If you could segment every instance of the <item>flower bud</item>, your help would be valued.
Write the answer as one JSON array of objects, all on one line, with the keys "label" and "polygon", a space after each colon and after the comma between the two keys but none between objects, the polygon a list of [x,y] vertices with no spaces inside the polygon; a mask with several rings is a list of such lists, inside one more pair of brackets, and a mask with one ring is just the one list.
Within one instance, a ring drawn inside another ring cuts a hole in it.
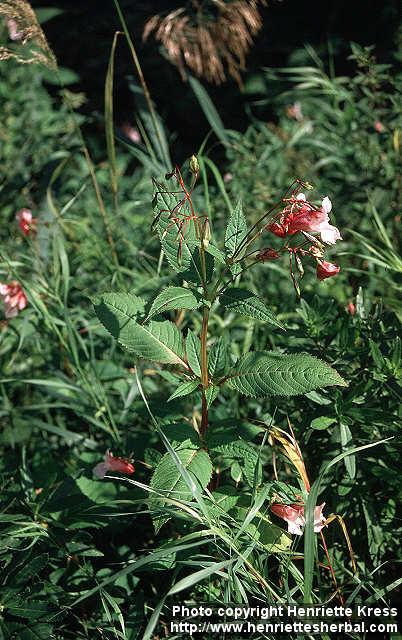
[{"label": "flower bud", "polygon": [[198,174],[200,169],[198,161],[196,156],[194,155],[192,155],[190,159],[190,164],[189,162],[190,167],[190,171],[195,175],[197,175]]},{"label": "flower bud", "polygon": [[304,268],[300,257],[296,252],[295,254],[295,258],[298,271],[300,275],[300,277],[303,277],[304,273]]},{"label": "flower bud", "polygon": [[317,277],[320,281],[338,274],[341,268],[337,265],[326,261],[317,260],[317,267],[316,274],[317,272]]},{"label": "flower bud", "polygon": [[210,228],[209,221],[210,220],[206,219],[203,226],[202,231],[202,242],[204,249],[208,249],[209,243],[211,239],[211,232]]},{"label": "flower bud", "polygon": [[270,260],[274,260],[279,259],[280,255],[277,251],[272,248],[267,248],[259,251],[257,255],[257,259],[263,262]]}]

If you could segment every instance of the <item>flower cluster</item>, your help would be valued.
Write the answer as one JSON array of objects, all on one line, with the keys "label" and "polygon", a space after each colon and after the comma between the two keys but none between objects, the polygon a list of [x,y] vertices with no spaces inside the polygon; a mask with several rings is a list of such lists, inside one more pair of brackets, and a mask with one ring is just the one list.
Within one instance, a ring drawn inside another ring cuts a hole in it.
[{"label": "flower cluster", "polygon": [[327,197],[323,198],[321,206],[317,207],[308,201],[304,193],[298,193],[297,195],[293,195],[288,199],[284,200],[289,202],[280,213],[279,220],[274,222],[267,227],[269,231],[280,237],[284,237],[287,235],[293,235],[299,232],[316,232],[320,234],[322,242],[329,244],[335,244],[337,240],[342,238],[339,231],[335,226],[329,224],[329,214],[332,209],[332,205],[331,200]]},{"label": "flower cluster", "polygon": [[[18,281],[14,280],[8,283],[0,283],[0,297],[4,303],[5,307],[5,316],[7,319],[15,317],[21,311],[27,307],[27,297],[21,285]],[[15,218],[21,231],[25,236],[34,235],[37,233],[37,228],[38,218],[33,217],[31,209],[24,208],[17,212]]]},{"label": "flower cluster", "polygon": [[108,450],[107,450],[104,457],[104,461],[99,463],[94,467],[93,472],[96,476],[102,479],[109,471],[114,472],[124,473],[130,475],[134,473],[135,469],[133,464],[128,460],[124,458],[115,456]]},{"label": "flower cluster", "polygon": [[0,297],[3,301],[5,306],[5,315],[6,319],[14,317],[27,306],[27,297],[18,281],[14,280],[7,284],[0,282]]},{"label": "flower cluster", "polygon": [[24,235],[36,234],[37,230],[37,225],[38,219],[33,217],[31,210],[24,208],[17,213],[15,217],[18,223],[18,225]]},{"label": "flower cluster", "polygon": [[[304,272],[302,265],[301,257],[310,255],[316,262],[316,273],[319,281],[336,275],[340,271],[340,267],[323,259],[325,245],[334,245],[337,241],[342,239],[338,228],[330,224],[329,215],[332,209],[332,204],[329,197],[324,197],[319,206],[309,201],[304,193],[300,191],[302,183],[298,182],[297,188],[293,190],[289,197],[282,198],[283,206],[272,222],[264,228],[276,236],[285,240],[285,244],[278,250],[268,247],[259,251],[257,259],[261,261],[275,260],[279,258],[281,253],[287,252],[290,254],[291,272],[292,278],[297,289],[297,285],[292,268],[292,259],[294,259],[301,277]],[[290,245],[290,239],[298,233],[304,238],[302,244],[296,245]]]},{"label": "flower cluster", "polygon": [[[288,526],[288,532],[292,534],[302,535],[305,524],[304,505],[299,505],[295,504],[289,505],[278,503],[273,503],[271,507],[272,512],[279,517],[287,522]],[[318,533],[321,531],[325,524],[326,519],[322,513],[325,503],[315,507],[314,512],[314,532]]]}]

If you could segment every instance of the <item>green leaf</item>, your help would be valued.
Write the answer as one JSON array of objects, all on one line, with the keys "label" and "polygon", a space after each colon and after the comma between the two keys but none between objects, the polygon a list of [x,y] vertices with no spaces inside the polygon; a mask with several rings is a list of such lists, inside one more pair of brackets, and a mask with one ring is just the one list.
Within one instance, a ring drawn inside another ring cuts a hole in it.
[{"label": "green leaf", "polygon": [[207,407],[210,408],[210,407],[217,397],[219,393],[220,389],[220,388],[216,386],[210,385],[205,391],[205,395],[207,402]]},{"label": "green leaf", "polygon": [[[200,279],[203,269],[200,256],[200,252],[197,246],[192,253],[192,260],[190,264],[188,269],[182,273],[183,280],[185,280],[191,283],[199,283]],[[205,253],[205,268],[206,282],[211,283],[214,272],[215,263],[213,255],[209,253]]]},{"label": "green leaf", "polygon": [[121,345],[141,357],[149,360],[167,364],[179,364],[188,368],[184,360],[183,343],[181,332],[174,323],[167,321],[162,322],[152,321],[147,325],[140,325],[135,320],[138,307],[132,300],[131,294],[105,294],[94,305],[97,316],[104,326]]},{"label": "green leaf", "polygon": [[198,583],[204,580],[214,574],[219,572],[220,577],[222,578],[223,569],[230,566],[235,560],[233,557],[232,559],[217,563],[213,563],[205,568],[195,572],[178,581],[169,591],[167,595],[170,596],[191,588]]},{"label": "green leaf", "polygon": [[[233,459],[237,461],[248,484],[253,488],[255,477],[258,486],[262,479],[262,468],[257,451],[246,442],[240,439],[236,439],[231,441],[213,446],[210,450],[215,454],[221,454],[225,460],[229,459]],[[238,468],[235,464],[235,470]]]},{"label": "green leaf", "polygon": [[235,460],[232,464],[230,470],[230,474],[235,483],[239,483],[242,477],[242,468],[237,460]]},{"label": "green leaf", "polygon": [[[260,544],[264,545],[270,553],[279,553],[288,551],[292,543],[292,538],[289,534],[279,527],[271,522],[269,518],[258,511],[252,521],[246,525],[245,530],[253,540],[258,540]],[[244,507],[235,507],[230,514],[239,522],[244,522],[250,511]]]},{"label": "green leaf", "polygon": [[64,13],[62,9],[54,7],[42,7],[35,9],[35,12],[39,23],[42,24]]},{"label": "green leaf", "polygon": [[35,623],[31,621],[29,627],[22,623],[10,622],[7,623],[7,630],[11,635],[6,637],[14,638],[18,638],[18,640],[49,640],[53,634],[53,627],[45,623]]},{"label": "green leaf", "polygon": [[184,423],[173,423],[165,425],[161,428],[164,434],[170,443],[173,448],[189,440],[194,446],[197,450],[199,447],[199,435],[191,425],[183,422]]},{"label": "green leaf", "polygon": [[14,585],[23,585],[29,582],[31,578],[37,576],[48,563],[49,561],[49,557],[47,553],[43,553],[33,558],[28,562],[12,577],[12,581]]},{"label": "green leaf", "polygon": [[269,492],[271,497],[275,496],[280,499],[280,501],[290,505],[299,502],[301,492],[300,488],[293,487],[281,481],[274,481],[271,486]]},{"label": "green leaf", "polygon": [[347,386],[347,384],[337,372],[324,362],[308,354],[296,354],[288,355],[271,352],[255,352],[244,355],[238,362],[235,371],[226,379],[230,387],[245,395],[255,397],[263,397],[273,395],[293,396],[303,394],[318,388],[335,385]]},{"label": "green leaf", "polygon": [[196,309],[200,304],[196,297],[192,291],[183,287],[174,287],[172,286],[165,289],[156,297],[152,304],[147,317],[150,318],[156,315],[172,309]]},{"label": "green leaf", "polygon": [[[155,191],[153,202],[153,206],[155,213],[155,225],[163,250],[170,265],[175,271],[180,272],[187,270],[192,264],[198,276],[198,281],[202,282],[202,277],[198,270],[198,266],[193,265],[193,258],[192,254],[199,243],[197,239],[193,221],[183,224],[184,218],[187,213],[183,207],[178,213],[176,207],[184,195],[180,193],[171,193],[163,182],[153,179]],[[178,191],[177,187],[172,186],[172,191]]]},{"label": "green leaf", "polygon": [[311,425],[310,423],[310,428],[317,430],[322,430],[326,429],[337,421],[335,420],[337,419],[329,417],[321,416],[312,420]]},{"label": "green leaf", "polygon": [[105,293],[92,299],[96,311],[96,305],[102,305],[100,304],[110,305],[111,308],[116,307],[125,309],[125,313],[129,314],[131,318],[136,319],[138,315],[142,315],[144,312],[146,303],[144,299],[134,294],[119,292],[115,293],[111,292],[112,293]]},{"label": "green leaf", "polygon": [[171,395],[168,399],[168,402],[178,397],[182,397],[190,394],[198,388],[199,384],[199,380],[189,380],[181,383]]},{"label": "green leaf", "polygon": [[226,290],[220,297],[220,304],[228,310],[275,325],[283,329],[285,328],[276,318],[274,315],[262,300],[251,292],[245,289],[233,287]]},{"label": "green leaf", "polygon": [[207,248],[206,247],[206,252],[212,255],[220,264],[224,264],[226,263],[225,256],[224,252],[210,242]]},{"label": "green leaf", "polygon": [[229,137],[222,121],[208,93],[200,82],[193,76],[189,74],[188,79],[189,83],[197,98],[211,127],[218,138],[224,145],[229,144]]},{"label": "green leaf", "polygon": [[213,378],[216,376],[222,375],[226,373],[231,364],[230,357],[230,353],[229,348],[225,341],[223,337],[219,337],[217,341],[213,344],[210,350],[208,358],[208,371],[211,378]]},{"label": "green leaf", "polygon": [[113,97],[115,66],[115,56],[116,48],[119,32],[115,32],[110,53],[108,68],[105,81],[104,98],[104,102],[105,108],[104,113],[106,144],[111,180],[111,188],[114,198],[117,199],[118,187],[118,174],[116,160],[115,138],[114,125],[114,102]]},{"label": "green leaf", "polygon": [[[341,421],[340,426],[340,431],[342,450],[344,451],[353,446],[353,440],[351,431],[348,425]],[[356,475],[356,456],[352,454],[347,456],[344,460],[345,467],[349,476],[353,480]]]},{"label": "green leaf", "polygon": [[12,615],[19,618],[26,618],[33,620],[48,616],[55,613],[55,604],[45,600],[28,600],[21,598],[10,604],[7,607],[8,612]]},{"label": "green leaf", "polygon": [[231,215],[226,229],[225,238],[225,245],[228,257],[232,257],[239,247],[247,232],[247,223],[243,211],[241,199],[239,200]]},{"label": "green leaf", "polygon": [[201,342],[199,338],[189,329],[186,340],[186,352],[188,364],[191,369],[196,376],[201,377]]},{"label": "green leaf", "polygon": [[[170,454],[166,453],[156,468],[152,477],[150,485],[155,491],[162,492],[165,497],[181,501],[189,501],[193,499],[191,489],[184,480],[175,462]],[[212,465],[209,457],[206,451],[195,448],[195,446],[188,440],[175,448],[176,454],[182,465],[192,477],[195,482],[203,489],[208,485],[212,472]],[[151,494],[149,503],[151,510],[153,506],[162,506],[166,504],[166,500],[162,497],[157,497]],[[166,516],[157,515],[154,519],[155,529],[157,533],[161,527],[169,518]]]}]

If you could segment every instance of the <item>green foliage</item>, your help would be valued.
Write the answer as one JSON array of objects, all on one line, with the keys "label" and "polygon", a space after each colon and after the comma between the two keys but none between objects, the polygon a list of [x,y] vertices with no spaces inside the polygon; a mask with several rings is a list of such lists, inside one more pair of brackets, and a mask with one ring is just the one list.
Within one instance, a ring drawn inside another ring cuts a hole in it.
[{"label": "green foliage", "polygon": [[[155,497],[151,493],[151,499],[149,503],[150,509],[165,505],[169,498],[174,501],[188,501],[192,499],[192,494],[185,479],[183,479],[181,472],[181,466],[190,474],[191,479],[199,484],[200,488],[205,489],[210,480],[212,472],[212,465],[209,457],[206,451],[201,450],[190,440],[185,440],[175,447],[173,449],[177,457],[178,466],[172,465],[172,457],[170,453],[166,453],[158,464],[152,476],[150,483],[150,488],[157,494],[164,497]],[[156,532],[158,532],[162,525],[166,523],[168,517],[155,515],[154,518]]]},{"label": "green foliage", "polygon": [[337,372],[323,362],[307,354],[289,355],[265,352],[253,352],[242,357],[236,365],[235,369],[228,377],[228,382],[230,386],[245,395],[255,397],[263,397],[269,395],[278,395],[291,396],[309,392],[321,388],[332,385],[348,386]]},{"label": "green foliage", "polygon": [[193,292],[183,287],[168,287],[159,294],[152,303],[151,307],[148,314],[148,318],[173,309],[186,309],[195,310],[199,305],[199,301]]},{"label": "green foliage", "polygon": [[284,327],[275,317],[263,301],[249,291],[245,289],[230,287],[223,292],[220,297],[220,302],[223,307],[228,310],[237,313],[269,323],[284,329]]},{"label": "green foliage", "polygon": [[[113,124],[113,60],[106,79],[105,141],[89,127],[89,148],[83,147],[79,116],[68,107],[75,95],[45,90],[46,74],[38,68],[0,65],[0,88],[6,119],[0,155],[4,175],[0,192],[7,224],[2,226],[0,281],[20,280],[29,303],[15,318],[1,320],[1,396],[0,635],[6,637],[81,640],[99,635],[127,640],[159,634],[158,620],[166,624],[165,604],[179,593],[194,602],[303,602],[310,593],[316,602],[327,602],[335,593],[327,571],[321,571],[323,555],[311,523],[315,503],[326,502],[325,515],[344,515],[359,569],[354,575],[341,531],[330,525],[324,532],[339,587],[346,600],[391,602],[395,586],[395,541],[400,535],[397,504],[400,483],[399,450],[401,351],[398,298],[400,266],[395,230],[397,127],[397,102],[387,68],[374,62],[371,51],[352,46],[358,73],[349,78],[336,78],[315,57],[315,66],[305,65],[302,52],[292,68],[280,73],[264,72],[263,80],[278,123],[269,126],[253,117],[245,134],[225,130],[210,99],[193,78],[191,82],[217,136],[226,146],[221,168],[202,149],[198,156],[200,175],[177,169],[163,179],[153,177],[170,169],[168,141],[157,116],[157,129],[142,104],[143,94],[133,85],[143,143],[127,144]],[[258,220],[281,195],[294,173],[314,182],[320,194],[330,194],[346,247],[339,281],[317,285],[306,268],[300,301],[295,299],[286,269],[278,262],[254,262],[253,256],[268,236]],[[290,536],[270,508],[273,501],[292,506],[306,500],[306,538]],[[110,470],[113,479],[94,477],[93,470],[107,451],[134,458],[134,474]],[[23,237],[13,220],[17,209],[28,206],[39,219],[37,236]],[[272,425],[289,435],[289,422],[300,450],[294,457],[272,441]],[[300,100],[303,120],[289,118],[285,106]],[[299,471],[302,459],[313,489],[309,492]],[[372,125],[377,116],[386,129],[380,134]],[[219,170],[233,174],[231,181],[224,181]],[[275,95],[274,86],[289,90]]]},{"label": "green foliage", "polygon": [[95,305],[96,312],[103,325],[121,345],[139,356],[153,361],[162,363],[181,364],[186,367],[184,360],[183,341],[180,333],[175,324],[167,320],[162,322],[153,321],[145,325],[140,324],[135,320],[139,310],[144,307],[143,301],[135,295],[134,299],[130,294],[115,293],[117,294],[104,294]]}]

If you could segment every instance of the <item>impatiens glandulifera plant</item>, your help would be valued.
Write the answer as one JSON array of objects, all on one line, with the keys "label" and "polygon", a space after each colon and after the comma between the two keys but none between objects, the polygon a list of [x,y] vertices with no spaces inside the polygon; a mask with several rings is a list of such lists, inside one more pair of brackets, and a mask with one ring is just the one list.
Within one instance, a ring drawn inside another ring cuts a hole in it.
[{"label": "impatiens glandulifera plant", "polygon": [[[205,215],[197,211],[193,199],[193,191],[200,173],[197,159],[193,156],[190,162],[191,181],[188,187],[177,167],[162,180],[154,180],[153,204],[154,216],[152,227],[158,235],[161,246],[161,259],[166,260],[172,273],[171,284],[164,287],[149,300],[130,292],[106,292],[94,301],[96,314],[104,326],[121,345],[136,357],[170,367],[169,379],[175,384],[169,399],[171,403],[178,397],[191,396],[195,405],[200,407],[199,419],[183,415],[183,424],[164,425],[163,430],[175,452],[175,457],[169,451],[155,467],[151,481],[151,490],[176,499],[190,500],[192,496],[178,468],[178,463],[202,489],[216,487],[216,479],[212,478],[213,468],[231,469],[232,477],[236,481],[236,466],[254,492],[263,482],[260,459],[254,447],[240,435],[228,439],[228,433],[214,429],[209,416],[211,405],[219,401],[220,393],[229,390],[247,397],[295,396],[333,385],[346,386],[345,380],[328,364],[306,353],[287,354],[282,352],[251,350],[237,358],[232,336],[215,338],[210,331],[211,310],[223,318],[230,314],[240,314],[270,326],[273,331],[285,331],[284,327],[262,297],[242,286],[242,274],[263,260],[262,253],[272,252],[275,258],[285,251],[293,258],[306,254],[322,257],[325,244],[324,234],[329,232],[328,218],[329,200],[320,208],[310,204],[300,192],[303,182],[294,182],[295,189],[289,192],[252,226],[248,225],[241,202],[237,203],[228,220],[224,237],[219,241],[213,237],[210,222]],[[253,247],[267,234],[277,218],[284,228],[285,243],[278,251]],[[153,517],[158,530],[168,517]],[[152,505],[164,503],[153,494],[151,499]],[[304,218],[296,230],[298,214]],[[313,235],[315,231],[321,234],[320,239]],[[310,249],[303,249],[307,241]],[[178,312],[174,320],[171,312]]]}]

